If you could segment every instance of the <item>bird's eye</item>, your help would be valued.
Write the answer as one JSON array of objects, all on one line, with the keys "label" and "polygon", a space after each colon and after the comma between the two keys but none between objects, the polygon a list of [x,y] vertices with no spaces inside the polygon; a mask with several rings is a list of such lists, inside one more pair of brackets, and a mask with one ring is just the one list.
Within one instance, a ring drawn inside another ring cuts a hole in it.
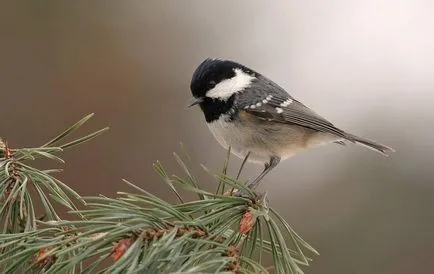
[{"label": "bird's eye", "polygon": [[209,82],[210,87],[211,86],[215,86],[216,84],[216,82],[212,80]]}]

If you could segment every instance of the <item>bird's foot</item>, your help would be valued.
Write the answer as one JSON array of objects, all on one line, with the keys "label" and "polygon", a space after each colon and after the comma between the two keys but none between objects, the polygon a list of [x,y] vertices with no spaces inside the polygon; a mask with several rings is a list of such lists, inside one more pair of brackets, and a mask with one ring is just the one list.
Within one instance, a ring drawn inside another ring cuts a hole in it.
[{"label": "bird's foot", "polygon": [[269,202],[267,196],[267,192],[261,193],[263,192],[258,192],[254,189],[250,189],[250,191],[246,190],[243,190],[233,189],[230,193],[231,196],[240,197],[248,199],[254,204],[266,207],[268,207]]}]

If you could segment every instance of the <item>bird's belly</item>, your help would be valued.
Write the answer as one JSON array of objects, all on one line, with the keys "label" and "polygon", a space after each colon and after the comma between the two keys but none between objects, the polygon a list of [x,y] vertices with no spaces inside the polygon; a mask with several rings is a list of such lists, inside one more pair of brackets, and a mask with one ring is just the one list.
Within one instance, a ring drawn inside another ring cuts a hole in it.
[{"label": "bird's belly", "polygon": [[271,156],[276,156],[285,159],[293,156],[296,152],[309,146],[314,144],[310,141],[319,133],[310,129],[293,125],[290,126],[274,123],[263,122],[263,124],[251,123],[247,120],[236,120],[228,123],[223,116],[217,120],[208,124],[209,129],[221,145],[225,148],[231,147],[232,153],[243,159],[250,151],[249,162],[264,163],[269,162]]},{"label": "bird's belly", "polygon": [[253,149],[251,146],[253,140],[246,128],[238,128],[234,123],[225,121],[223,117],[217,120],[208,124],[209,129],[217,140],[223,147],[227,149],[231,146],[231,152],[240,158],[244,158],[250,150],[249,162],[251,161],[263,163],[269,161],[269,153],[266,151],[261,151],[260,147]]}]

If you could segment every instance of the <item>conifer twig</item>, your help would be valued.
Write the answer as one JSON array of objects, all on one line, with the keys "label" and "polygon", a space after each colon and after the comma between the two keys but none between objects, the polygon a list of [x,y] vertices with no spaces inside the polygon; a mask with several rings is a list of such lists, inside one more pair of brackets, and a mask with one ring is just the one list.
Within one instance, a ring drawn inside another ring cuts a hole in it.
[{"label": "conifer twig", "polygon": [[[209,172],[217,179],[218,191],[212,192],[200,188],[199,183],[180,156],[175,153],[175,160],[184,171],[185,177],[169,176],[162,164],[158,162],[153,166],[155,170],[178,199],[178,203],[169,203],[150,193],[141,187],[126,180],[123,181],[132,188],[133,192],[119,192],[116,198],[101,196],[82,197],[72,189],[51,175],[59,170],[41,170],[31,167],[28,162],[38,157],[63,162],[57,155],[67,148],[84,142],[102,133],[105,129],[65,143],[64,139],[90,119],[90,114],[39,148],[11,149],[4,140],[0,142],[0,252],[0,273],[28,272],[43,273],[95,273],[99,272],[112,273],[268,273],[272,268],[274,273],[302,273],[301,267],[309,265],[310,260],[304,252],[318,253],[302,239],[276,211],[265,202],[266,198],[253,192],[237,179],[232,179],[227,173],[229,153],[222,173]],[[71,216],[70,220],[62,220],[56,212],[59,207],[67,207]],[[198,200],[186,200],[181,194],[187,191],[198,194]],[[242,196],[233,196],[225,191],[225,185],[241,191]],[[36,216],[35,209],[41,207],[44,211],[43,219]],[[266,253],[273,259],[267,264],[264,259]]]}]

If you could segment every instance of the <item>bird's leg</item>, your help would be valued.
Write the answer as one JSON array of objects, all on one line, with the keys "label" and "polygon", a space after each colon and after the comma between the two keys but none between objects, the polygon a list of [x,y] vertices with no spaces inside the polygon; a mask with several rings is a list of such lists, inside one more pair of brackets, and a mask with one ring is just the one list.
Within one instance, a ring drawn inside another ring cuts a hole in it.
[{"label": "bird's leg", "polygon": [[249,155],[250,157],[251,152],[249,151],[246,155],[241,165],[237,175],[236,180],[238,180],[242,171],[243,168],[248,159]]},{"label": "bird's leg", "polygon": [[[244,158],[239,170],[236,177],[236,180],[238,180],[242,171],[243,168],[248,159],[249,155],[250,157],[251,152],[250,151],[246,154],[245,158]],[[235,189],[236,188],[232,188],[230,192],[232,196],[233,192],[234,194]],[[241,196],[240,192],[239,194],[237,189],[235,193],[238,193],[240,197]]]},{"label": "bird's leg", "polygon": [[278,165],[281,159],[280,157],[272,156],[269,162],[265,164],[265,168],[264,169],[255,180],[247,184],[247,188],[248,187],[251,189],[256,189],[260,184],[260,182],[263,178],[266,175],[275,167]]}]

